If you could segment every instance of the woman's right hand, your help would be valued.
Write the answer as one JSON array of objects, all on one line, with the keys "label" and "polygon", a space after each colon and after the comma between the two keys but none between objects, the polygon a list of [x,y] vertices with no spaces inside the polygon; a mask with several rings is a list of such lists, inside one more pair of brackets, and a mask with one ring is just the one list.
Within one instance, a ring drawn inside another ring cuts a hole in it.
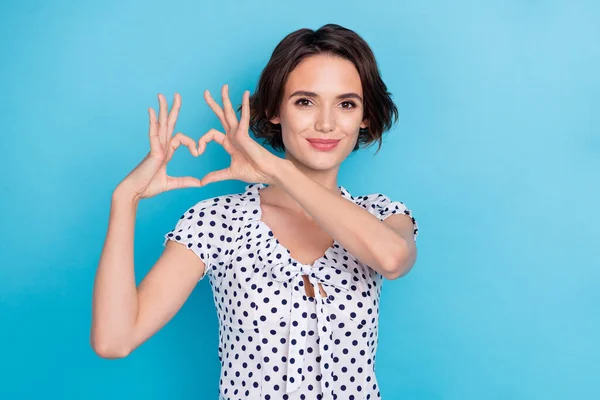
[{"label": "woman's right hand", "polygon": [[150,151],[135,169],[129,173],[125,179],[119,184],[118,188],[137,200],[144,198],[149,198],[170,190],[182,188],[202,186],[200,180],[194,177],[172,177],[167,174],[166,168],[176,149],[182,144],[188,147],[193,156],[198,157],[198,150],[196,146],[196,141],[180,133],[172,137],[181,104],[181,96],[175,92],[173,105],[169,113],[166,99],[163,94],[158,94],[159,106],[159,116],[157,120],[153,107],[148,109],[150,120],[149,133]]}]

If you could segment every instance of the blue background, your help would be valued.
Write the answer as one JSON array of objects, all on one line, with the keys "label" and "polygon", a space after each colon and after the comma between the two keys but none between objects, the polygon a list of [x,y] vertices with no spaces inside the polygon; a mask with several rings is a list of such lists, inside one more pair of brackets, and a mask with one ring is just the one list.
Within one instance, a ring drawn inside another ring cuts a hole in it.
[{"label": "blue background", "polygon": [[[357,31],[371,44],[400,113],[399,123],[385,137],[383,149],[375,156],[373,148],[351,155],[342,167],[339,182],[355,195],[381,192],[411,207],[420,227],[419,260],[407,277],[384,283],[377,371],[384,399],[599,399],[600,325],[600,132],[600,6],[595,1],[432,1],[428,2],[280,1],[110,1],[15,2],[3,5],[0,20],[0,111],[2,115],[0,154],[4,169],[1,180],[0,303],[0,399],[216,399],[219,375],[217,322],[208,281],[203,279],[182,309],[167,326],[125,359],[108,360],[97,357],[89,344],[93,279],[105,237],[112,190],[149,150],[147,107],[158,107],[156,93],[164,93],[171,104],[174,91],[182,93],[183,105],[176,129],[196,139],[219,122],[201,98],[204,88],[216,94],[225,82],[239,103],[244,89],[252,90],[275,45],[290,31],[335,22]],[[245,182],[225,181],[202,188],[169,192],[140,203],[135,235],[135,270],[139,282],[162,252],[162,238],[189,206],[204,198],[243,190]],[[228,166],[228,154],[213,141],[204,156],[195,159],[182,147],[169,166],[171,175],[198,175]]]}]

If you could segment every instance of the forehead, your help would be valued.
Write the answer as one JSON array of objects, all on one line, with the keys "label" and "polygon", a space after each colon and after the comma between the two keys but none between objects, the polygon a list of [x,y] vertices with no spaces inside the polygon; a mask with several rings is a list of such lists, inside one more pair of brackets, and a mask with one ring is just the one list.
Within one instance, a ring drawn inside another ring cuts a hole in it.
[{"label": "forehead", "polygon": [[354,65],[351,61],[339,57],[328,55],[314,55],[306,58],[292,70],[288,77],[285,87],[285,93],[288,94],[298,90],[305,90],[315,92],[320,95],[325,96],[330,95],[334,96],[341,93],[355,92],[362,96],[362,87],[359,74]]}]

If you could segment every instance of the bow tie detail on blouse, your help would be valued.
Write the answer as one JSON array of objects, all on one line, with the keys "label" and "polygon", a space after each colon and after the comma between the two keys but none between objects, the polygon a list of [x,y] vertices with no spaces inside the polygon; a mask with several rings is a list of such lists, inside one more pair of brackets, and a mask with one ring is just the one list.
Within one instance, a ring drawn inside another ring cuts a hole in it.
[{"label": "bow tie detail on blouse", "polygon": [[330,295],[323,297],[318,287],[318,283],[337,288],[344,291],[348,291],[352,275],[348,272],[340,270],[331,266],[323,266],[315,267],[293,261],[289,263],[276,263],[270,268],[269,272],[271,279],[280,282],[292,283],[295,279],[299,279],[298,284],[293,284],[292,294],[290,335],[289,340],[289,348],[287,360],[288,367],[286,389],[286,393],[290,393],[296,390],[301,386],[307,335],[308,318],[316,318],[313,315],[309,316],[302,306],[304,293],[302,275],[307,275],[310,282],[314,287],[314,291],[320,302],[316,308],[316,315],[321,359],[321,369],[324,383],[328,380],[326,374],[332,372],[326,370],[330,367],[327,361],[333,359],[331,353],[334,348],[331,335],[330,319],[324,303],[330,304],[334,297]]}]

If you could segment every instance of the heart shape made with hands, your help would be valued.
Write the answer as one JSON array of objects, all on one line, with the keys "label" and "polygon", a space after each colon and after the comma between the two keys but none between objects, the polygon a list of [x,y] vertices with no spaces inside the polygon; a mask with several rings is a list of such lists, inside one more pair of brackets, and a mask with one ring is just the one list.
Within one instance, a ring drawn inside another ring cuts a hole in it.
[{"label": "heart shape made with hands", "polygon": [[250,104],[250,91],[245,91],[243,95],[241,118],[238,120],[229,97],[229,89],[226,83],[222,88],[223,109],[218,105],[212,97],[209,91],[205,89],[204,96],[205,100],[216,115],[224,128],[225,134],[215,129],[211,129],[198,140],[198,155],[205,151],[207,143],[213,140],[221,145],[231,157],[231,163],[229,167],[224,169],[210,172],[201,179],[202,186],[215,182],[231,179],[241,180],[248,183],[259,182],[269,184],[273,183],[274,175],[283,159],[271,153],[249,136]]},{"label": "heart shape made with hands", "polygon": [[[249,136],[250,106],[250,91],[244,91],[241,117],[239,121],[229,99],[228,86],[222,85],[223,109],[218,105],[207,90],[203,93],[205,100],[219,119],[226,133],[211,128],[198,141],[198,149],[195,140],[179,132],[173,136],[173,133],[181,105],[181,95],[175,93],[173,106],[170,111],[165,97],[159,93],[159,118],[152,107],[148,109],[150,121],[149,131],[150,151],[140,163],[118,186],[118,191],[126,196],[138,199],[152,197],[160,193],[178,188],[199,187],[215,182],[232,179],[236,179],[249,183],[260,183],[271,184],[276,181],[276,175],[288,161],[273,154]],[[192,155],[196,157],[202,154],[211,140],[219,143],[232,158],[229,168],[210,172],[201,179],[192,176],[172,177],[167,174],[167,166],[177,148],[182,144],[189,148]]]}]

